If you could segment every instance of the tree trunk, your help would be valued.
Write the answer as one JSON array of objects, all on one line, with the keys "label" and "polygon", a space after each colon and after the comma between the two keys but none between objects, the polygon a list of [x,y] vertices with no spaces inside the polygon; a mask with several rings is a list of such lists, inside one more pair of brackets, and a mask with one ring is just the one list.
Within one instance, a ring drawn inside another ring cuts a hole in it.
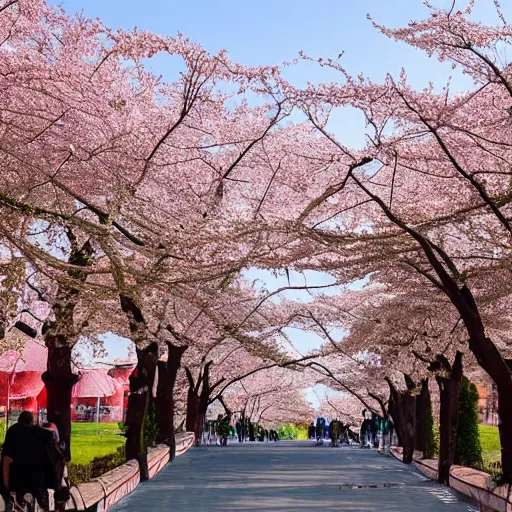
[{"label": "tree trunk", "polygon": [[[397,418],[398,412],[393,400],[391,396],[388,402],[388,412],[391,417],[393,422],[394,430],[398,439],[399,446],[403,446],[403,442],[399,428],[397,425]],[[392,442],[392,441],[391,437],[390,440],[390,446]]]},{"label": "tree trunk", "polygon": [[497,386],[498,392],[499,432],[500,436],[502,468],[504,482],[511,483],[512,481],[512,386]]},{"label": "tree trunk", "polygon": [[145,429],[149,405],[152,398],[151,394],[157,366],[158,348],[154,343],[142,351],[137,348],[137,354],[138,362],[137,367],[130,377],[130,394],[128,400],[127,427],[126,455],[128,460],[135,459],[139,462],[140,470],[140,477],[142,481],[149,480],[149,474],[147,460],[147,448],[145,440]]},{"label": "tree trunk", "polygon": [[[200,443],[200,431],[198,434],[197,430],[199,410],[199,398],[196,391],[196,387],[193,382],[191,384],[189,381],[189,388],[187,398],[187,407],[185,427],[187,432],[194,432],[195,438],[195,444],[198,446]],[[187,368],[187,374],[189,373]]]},{"label": "tree trunk", "polygon": [[400,443],[403,449],[403,461],[406,465],[412,463],[414,451],[416,422],[416,411],[415,396],[412,391],[398,391],[390,379],[386,378],[390,389],[390,404],[389,411],[392,416]]},{"label": "tree trunk", "polygon": [[47,365],[47,370],[42,375],[42,379],[45,385],[47,394],[47,417],[48,421],[53,423],[57,426],[60,440],[65,444],[64,451],[67,460],[71,459],[70,443],[71,439],[71,415],[72,393],[73,386],[78,382],[79,376],[72,373],[71,358],[72,347],[64,346],[56,346],[55,340],[45,339],[48,348]]},{"label": "tree trunk", "polygon": [[415,418],[415,396],[409,392],[405,392],[402,397],[402,404],[405,428],[406,432],[404,437],[403,456],[403,463],[409,464],[413,462],[415,430],[416,421]]},{"label": "tree trunk", "polygon": [[188,346],[180,347],[176,346],[170,342],[167,342],[168,352],[168,357],[166,362],[162,361],[158,361],[159,375],[156,400],[158,419],[158,429],[157,442],[167,444],[170,449],[170,461],[174,460],[176,451],[176,446],[174,428],[174,388],[178,371],[180,367],[182,357]]},{"label": "tree trunk", "polygon": [[198,408],[198,414],[196,420],[196,428],[195,433],[200,436],[203,430],[211,392],[213,388],[210,385],[210,368],[212,363],[210,362],[205,365],[203,372],[203,378],[201,391],[199,395]]},{"label": "tree trunk", "polygon": [[[71,460],[71,403],[73,386],[78,382],[79,376],[73,374],[71,360],[72,348],[78,337],[78,333],[75,325],[74,312],[80,298],[80,288],[68,287],[60,284],[52,306],[52,310],[54,318],[48,317],[44,323],[41,332],[48,350],[47,359],[47,369],[41,377],[45,385],[47,393],[47,419],[57,426],[60,440],[64,443],[64,452],[67,459]],[[71,249],[68,261],[71,265],[86,267],[91,264],[93,251],[91,244],[88,240],[79,248],[77,241],[71,229],[66,230]],[[68,273],[70,277],[84,284],[88,275],[78,270],[70,270]]]},{"label": "tree trunk", "polygon": [[430,395],[428,385],[428,379],[423,379],[421,383],[421,389],[420,393],[416,398],[416,421],[415,444],[415,449],[424,453],[426,449],[426,442],[427,434],[426,430],[427,424],[426,414],[429,409],[430,401]]},{"label": "tree trunk", "polygon": [[201,405],[199,405],[199,408],[197,413],[195,426],[194,430],[194,434],[199,441],[203,432],[205,421],[206,415],[206,411],[202,411]]},{"label": "tree trunk", "polygon": [[186,427],[188,431],[192,430],[196,437],[196,444],[199,445],[202,431],[204,426],[207,410],[213,390],[223,382],[224,378],[220,380],[212,386],[210,384],[210,369],[213,362],[211,361],[204,365],[198,377],[197,383],[195,383],[191,372],[188,368],[185,368],[186,373],[189,384],[189,388],[187,400],[187,414]]},{"label": "tree trunk", "polygon": [[458,407],[458,403],[461,387],[463,374],[462,363],[462,354],[458,351],[448,377],[439,375],[436,378],[440,391],[440,437],[439,450],[438,473],[438,482],[448,484],[449,482],[449,474],[451,466],[454,462],[457,440],[456,435],[457,429]]}]

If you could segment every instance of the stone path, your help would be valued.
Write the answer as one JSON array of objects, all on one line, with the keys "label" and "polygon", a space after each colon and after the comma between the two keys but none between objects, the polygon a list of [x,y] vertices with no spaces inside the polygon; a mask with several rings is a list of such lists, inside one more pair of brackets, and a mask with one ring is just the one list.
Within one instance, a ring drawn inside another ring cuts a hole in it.
[{"label": "stone path", "polygon": [[194,448],[167,467],[152,480],[139,486],[135,492],[121,501],[113,510],[114,512],[172,510],[202,512],[236,512],[240,511],[277,512],[351,511],[368,512],[476,512],[477,508],[463,496],[448,488],[427,480],[412,468],[373,451],[354,448],[315,447],[311,441],[281,441],[277,443],[232,443],[226,448],[213,446]]}]

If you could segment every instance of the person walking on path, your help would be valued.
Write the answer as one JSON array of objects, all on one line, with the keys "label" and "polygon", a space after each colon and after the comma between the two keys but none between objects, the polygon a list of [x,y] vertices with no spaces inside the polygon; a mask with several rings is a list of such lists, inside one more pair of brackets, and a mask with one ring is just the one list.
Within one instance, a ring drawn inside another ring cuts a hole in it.
[{"label": "person walking on path", "polygon": [[[25,494],[31,494],[43,511],[50,511],[47,488],[59,489],[60,485],[58,472],[58,468],[53,467],[51,462],[54,445],[53,433],[49,431],[34,425],[34,415],[27,411],[23,411],[18,418],[18,422],[8,429],[2,451],[2,480],[6,502],[6,510],[12,510],[15,505],[22,508],[26,505]],[[11,498],[13,493],[17,497],[14,504]]]},{"label": "person walking on path", "polygon": [[55,510],[58,511],[65,510],[66,504],[70,497],[69,490],[70,486],[68,478],[66,464],[65,445],[60,439],[58,429],[54,423],[47,422],[42,425],[42,428],[47,430],[52,434],[53,444],[49,452],[50,461],[49,462],[51,470],[57,477],[60,484],[59,488],[54,491],[53,495]]}]

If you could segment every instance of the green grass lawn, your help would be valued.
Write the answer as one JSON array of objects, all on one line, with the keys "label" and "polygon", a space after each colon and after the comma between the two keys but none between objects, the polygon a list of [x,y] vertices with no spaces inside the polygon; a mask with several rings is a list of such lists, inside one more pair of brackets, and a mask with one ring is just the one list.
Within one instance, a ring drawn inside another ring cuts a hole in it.
[{"label": "green grass lawn", "polygon": [[479,427],[480,440],[482,448],[482,453],[484,461],[484,465],[499,461],[501,457],[500,451],[501,447],[499,437],[498,427],[480,424]]},{"label": "green grass lawn", "polygon": [[72,423],[71,450],[72,462],[76,464],[88,464],[95,458],[115,453],[117,448],[125,443],[125,438],[121,436],[117,424],[103,423],[98,424],[94,423]]}]

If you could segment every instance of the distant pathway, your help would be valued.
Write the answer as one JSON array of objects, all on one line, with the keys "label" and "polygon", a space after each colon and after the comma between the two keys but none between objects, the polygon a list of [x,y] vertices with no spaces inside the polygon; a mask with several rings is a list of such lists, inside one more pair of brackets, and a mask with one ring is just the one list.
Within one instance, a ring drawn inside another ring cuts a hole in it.
[{"label": "distant pathway", "polygon": [[139,486],[135,492],[121,501],[112,511],[117,512],[151,511],[210,512],[266,511],[285,512],[343,511],[376,512],[472,512],[477,510],[463,496],[448,488],[427,480],[412,468],[373,451],[354,448],[315,447],[311,441],[283,441],[276,443],[232,443],[227,448],[209,447],[194,448],[167,467],[155,478]]}]

